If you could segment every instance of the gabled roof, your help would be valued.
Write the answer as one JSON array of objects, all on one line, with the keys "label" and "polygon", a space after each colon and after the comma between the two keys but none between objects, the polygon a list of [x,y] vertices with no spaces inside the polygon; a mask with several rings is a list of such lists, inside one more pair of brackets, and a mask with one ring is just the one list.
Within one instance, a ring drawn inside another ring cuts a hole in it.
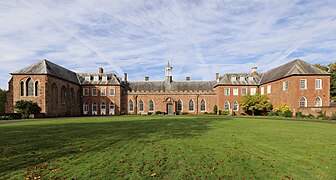
[{"label": "gabled roof", "polygon": [[157,91],[170,92],[176,92],[195,91],[199,91],[208,92],[213,91],[213,87],[216,83],[216,81],[174,81],[170,83],[166,83],[165,81],[129,81],[124,85],[128,88],[127,89],[133,92],[138,91],[142,91],[153,92]]},{"label": "gabled roof", "polygon": [[[78,77],[81,84],[84,85],[118,85],[122,84],[120,82],[121,80],[114,74],[96,74],[82,73],[78,73]],[[98,81],[94,81],[94,77],[97,76],[98,76]],[[107,77],[107,81],[103,81],[103,77],[105,76]],[[89,77],[90,77],[90,80],[88,81],[84,78]]]},{"label": "gabled roof", "polygon": [[40,61],[39,61],[36,63],[19,70],[12,73],[11,72],[12,75],[16,74],[20,74],[39,75],[49,75],[65,80],[78,84],[79,84],[79,82],[76,73],[73,72],[69,70],[51,62],[45,59]]},{"label": "gabled roof", "polygon": [[215,85],[244,85],[249,86],[254,85],[258,85],[262,76],[262,74],[254,73],[227,73],[219,78],[219,82]]},{"label": "gabled roof", "polygon": [[264,84],[290,76],[295,75],[328,75],[330,74],[326,72],[302,60],[298,59],[295,60],[264,73],[264,75],[260,83],[260,84]]}]

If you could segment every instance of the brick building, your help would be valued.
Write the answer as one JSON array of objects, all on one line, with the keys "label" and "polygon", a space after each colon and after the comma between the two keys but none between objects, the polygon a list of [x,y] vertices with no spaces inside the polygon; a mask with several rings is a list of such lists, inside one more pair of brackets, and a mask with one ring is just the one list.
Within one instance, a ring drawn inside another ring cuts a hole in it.
[{"label": "brick building", "polygon": [[213,111],[215,104],[221,110],[234,111],[238,113],[243,112],[238,102],[246,94],[253,95],[257,93],[267,94],[274,107],[286,104],[296,111],[306,107],[321,108],[330,104],[330,74],[315,67],[298,59],[264,73],[258,73],[255,66],[250,73],[225,74],[221,76],[216,72],[216,79],[211,81],[191,81],[189,76],[185,81],[173,81],[172,67],[168,64],[165,70],[165,79],[161,81],[151,81],[148,76],[142,81],[128,81],[126,72],[123,79],[111,73],[104,73],[103,68],[99,68],[98,74],[76,73],[55,64],[47,60],[43,60],[13,73],[9,83],[9,91],[6,106],[6,112],[11,113],[15,111],[13,107],[16,100],[31,100],[39,104],[46,116],[65,116],[98,115],[143,114],[159,111],[171,114],[178,112],[185,112],[189,114],[200,114]]}]

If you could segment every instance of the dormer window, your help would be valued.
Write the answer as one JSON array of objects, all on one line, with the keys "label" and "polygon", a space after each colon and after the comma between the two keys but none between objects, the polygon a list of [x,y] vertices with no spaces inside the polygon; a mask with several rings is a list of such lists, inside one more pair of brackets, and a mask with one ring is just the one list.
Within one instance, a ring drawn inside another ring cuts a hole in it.
[{"label": "dormer window", "polygon": [[254,81],[254,77],[248,77],[249,82],[250,81]]},{"label": "dormer window", "polygon": [[245,81],[245,77],[239,77],[240,82],[241,81]]},{"label": "dormer window", "polygon": [[91,77],[90,76],[86,76],[85,79],[85,81],[90,81],[91,79]]},{"label": "dormer window", "polygon": [[99,76],[97,75],[94,76],[94,81],[99,81]]},{"label": "dormer window", "polygon": [[107,81],[107,76],[102,76],[102,81]]},{"label": "dormer window", "polygon": [[237,81],[236,76],[232,76],[231,79],[231,81],[236,81],[236,79]]}]

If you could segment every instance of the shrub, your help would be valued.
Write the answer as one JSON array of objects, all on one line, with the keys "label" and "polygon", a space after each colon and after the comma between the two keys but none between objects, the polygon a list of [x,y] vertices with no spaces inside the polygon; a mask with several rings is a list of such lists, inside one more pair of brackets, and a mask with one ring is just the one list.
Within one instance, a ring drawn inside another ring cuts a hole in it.
[{"label": "shrub", "polygon": [[225,111],[225,110],[221,112],[221,115],[229,115],[230,113],[230,111]]},{"label": "shrub", "polygon": [[20,116],[23,118],[30,118],[28,117],[32,114],[36,115],[36,114],[40,113],[41,109],[38,105],[38,104],[31,101],[21,100],[15,102],[15,106],[14,106],[18,113],[22,115]]},{"label": "shrub", "polygon": [[214,110],[214,114],[217,114],[218,110],[218,106],[216,105],[215,104],[214,108],[213,112]]},{"label": "shrub", "polygon": [[236,116],[236,112],[234,110],[231,114],[231,116]]},{"label": "shrub", "polygon": [[153,115],[153,112],[148,112],[148,115]]},{"label": "shrub", "polygon": [[14,119],[10,116],[0,116],[0,120],[11,120]]},{"label": "shrub", "polygon": [[156,111],[155,114],[160,115],[160,114],[164,114],[164,113],[160,111]]},{"label": "shrub", "polygon": [[204,112],[204,115],[208,115],[209,113],[208,112]]},{"label": "shrub", "polygon": [[336,120],[336,112],[333,112],[330,118],[332,120]]},{"label": "shrub", "polygon": [[221,115],[222,114],[222,110],[218,110],[218,114]]},{"label": "shrub", "polygon": [[326,111],[323,112],[321,111],[319,112],[318,113],[317,118],[320,119],[325,120],[329,120],[329,118],[326,114]]},{"label": "shrub", "polygon": [[292,117],[293,113],[293,110],[285,104],[283,104],[283,105],[274,109],[274,110],[278,115],[286,117]]},{"label": "shrub", "polygon": [[311,114],[305,115],[307,116],[303,115],[303,117],[310,119],[314,119],[316,117],[314,115],[310,113]]},{"label": "shrub", "polygon": [[271,111],[266,114],[269,116],[278,116],[278,114],[276,112],[272,111]]},{"label": "shrub", "polygon": [[190,113],[186,112],[183,112],[180,114],[184,115],[188,115]]},{"label": "shrub", "polygon": [[298,118],[303,117],[303,113],[299,111],[295,113],[295,116]]},{"label": "shrub", "polygon": [[293,112],[291,110],[287,110],[283,112],[282,115],[282,116],[287,117],[292,117],[293,116]]}]

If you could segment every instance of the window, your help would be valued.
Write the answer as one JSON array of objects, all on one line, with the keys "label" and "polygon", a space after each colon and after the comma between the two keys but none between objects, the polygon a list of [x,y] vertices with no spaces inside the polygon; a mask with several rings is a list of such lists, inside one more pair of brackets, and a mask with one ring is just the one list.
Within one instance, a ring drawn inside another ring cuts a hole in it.
[{"label": "window", "polygon": [[300,107],[307,107],[307,101],[305,97],[301,97],[300,102]]},{"label": "window", "polygon": [[115,94],[115,89],[111,88],[110,90],[109,88],[109,94],[110,96],[114,96]]},{"label": "window", "polygon": [[230,96],[230,88],[225,88],[224,91],[224,95],[226,96]]},{"label": "window", "polygon": [[315,82],[315,89],[322,89],[322,79],[316,79]]},{"label": "window", "polygon": [[39,96],[39,83],[37,80],[35,83],[35,96]]},{"label": "window", "polygon": [[251,88],[250,91],[250,95],[255,95],[256,93],[256,88]]},{"label": "window", "polygon": [[300,82],[300,89],[303,89],[301,90],[306,89],[307,89],[307,79],[301,79]]},{"label": "window", "polygon": [[178,112],[182,111],[183,104],[181,100],[178,100],[177,105],[177,111],[180,111]]},{"label": "window", "polygon": [[233,88],[233,94],[234,96],[238,96],[238,88]]},{"label": "window", "polygon": [[129,100],[129,111],[132,112],[134,111],[134,105],[132,100]]},{"label": "window", "polygon": [[88,114],[89,108],[88,110],[88,105],[89,104],[85,103],[83,105],[83,111],[84,115]]},{"label": "window", "polygon": [[247,94],[247,88],[242,88],[242,94],[243,96]]},{"label": "window", "polygon": [[101,96],[106,96],[106,88],[102,88],[100,92],[101,92]]},{"label": "window", "polygon": [[99,76],[97,75],[94,76],[94,81],[99,81]]},{"label": "window", "polygon": [[83,96],[88,96],[89,94],[89,89],[87,88],[83,88]]},{"label": "window", "polygon": [[92,88],[92,96],[97,96],[97,88]]},{"label": "window", "polygon": [[206,111],[206,104],[205,100],[202,100],[201,103],[201,111]]},{"label": "window", "polygon": [[284,81],[283,84],[283,91],[289,90],[288,89],[288,81]]},{"label": "window", "polygon": [[91,77],[90,76],[86,76],[85,79],[85,81],[90,81],[91,79]]},{"label": "window", "polygon": [[94,103],[92,103],[92,114],[97,114],[97,105],[94,101]]},{"label": "window", "polygon": [[194,111],[194,104],[193,100],[190,100],[189,103],[189,111]]},{"label": "window", "polygon": [[315,106],[318,107],[322,107],[322,99],[320,97],[316,97],[315,102]]},{"label": "window", "polygon": [[224,105],[224,109],[225,111],[229,111],[230,109],[230,104],[227,100]]},{"label": "window", "polygon": [[25,86],[23,81],[22,80],[20,84],[21,88],[21,96],[24,96],[24,92]]},{"label": "window", "polygon": [[110,115],[114,115],[115,113],[115,106],[114,102],[111,102],[110,105],[110,110],[109,111]]},{"label": "window", "polygon": [[149,111],[154,111],[154,104],[153,100],[150,100],[149,103]]},{"label": "window", "polygon": [[271,85],[268,85],[267,88],[267,94],[270,94],[271,92]]},{"label": "window", "polygon": [[101,104],[101,108],[100,112],[101,110],[101,115],[105,115],[106,113],[106,104],[107,103],[103,102]]},{"label": "window", "polygon": [[142,100],[140,100],[139,103],[139,110],[140,112],[144,111],[144,104]]},{"label": "window", "polygon": [[240,82],[241,81],[245,81],[245,77],[239,77]]},{"label": "window", "polygon": [[261,87],[261,91],[260,94],[263,95],[264,93],[264,87]]},{"label": "window", "polygon": [[102,81],[107,81],[107,76],[102,76]]},{"label": "window", "polygon": [[61,91],[61,103],[65,104],[63,103],[65,103],[67,98],[66,87],[64,86],[62,86]]},{"label": "window", "polygon": [[32,79],[30,77],[26,82],[26,96],[34,96],[34,83]]},{"label": "window", "polygon": [[231,79],[231,81],[236,81],[238,79],[234,76],[232,76]]},{"label": "window", "polygon": [[239,107],[238,102],[236,101],[234,102],[233,111],[238,111]]},{"label": "window", "polygon": [[248,77],[249,82],[250,81],[254,81],[254,77]]}]

